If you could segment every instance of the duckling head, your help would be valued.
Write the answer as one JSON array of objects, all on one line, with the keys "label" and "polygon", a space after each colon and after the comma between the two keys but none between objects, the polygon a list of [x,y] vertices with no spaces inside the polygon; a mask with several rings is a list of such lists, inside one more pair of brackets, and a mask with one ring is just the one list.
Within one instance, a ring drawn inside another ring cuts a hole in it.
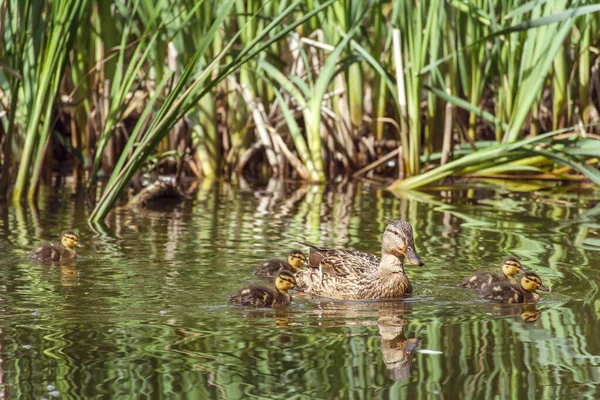
[{"label": "duckling head", "polygon": [[411,264],[422,266],[424,264],[415,249],[412,226],[407,222],[403,220],[391,220],[387,226],[383,235],[382,244],[382,254],[390,254],[402,259],[406,258]]},{"label": "duckling head", "polygon": [[505,276],[509,278],[511,278],[515,275],[519,274],[522,269],[522,266],[519,260],[515,257],[510,256],[510,257],[505,258],[502,263],[502,270]]},{"label": "duckling head", "polygon": [[72,249],[75,247],[83,247],[83,245],[80,241],[79,234],[74,230],[66,230],[61,233],[61,241],[62,245],[66,248]]},{"label": "duckling head", "polygon": [[540,319],[542,313],[550,308],[546,307],[545,308],[539,309],[540,310],[533,308],[531,309],[527,309],[521,312],[520,317],[524,322],[534,322]]},{"label": "duckling head", "polygon": [[296,273],[298,271],[305,265],[307,259],[305,254],[302,251],[298,250],[292,250],[288,255],[288,263]]},{"label": "duckling head", "polygon": [[293,274],[286,272],[282,272],[276,277],[275,282],[276,287],[280,292],[287,293],[287,291],[294,288],[296,284],[296,280]]},{"label": "duckling head", "polygon": [[538,274],[532,271],[528,271],[522,276],[520,282],[523,289],[528,292],[533,293],[537,290],[545,291],[549,291],[548,287],[543,286],[541,278]]}]

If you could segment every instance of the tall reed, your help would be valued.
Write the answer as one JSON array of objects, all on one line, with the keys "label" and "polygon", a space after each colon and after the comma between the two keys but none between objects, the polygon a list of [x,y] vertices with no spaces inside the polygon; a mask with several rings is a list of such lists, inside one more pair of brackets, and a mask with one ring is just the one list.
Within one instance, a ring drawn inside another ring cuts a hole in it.
[{"label": "tall reed", "polygon": [[[461,2],[308,1],[212,1],[208,0],[100,2],[96,0],[60,0],[44,5],[28,1],[6,0],[0,4],[3,45],[0,73],[0,101],[7,114],[2,117],[2,172],[0,188],[10,188],[12,167],[19,161],[13,198],[34,197],[40,176],[72,170],[75,181],[81,180],[92,190],[100,180],[106,185],[88,193],[98,202],[91,218],[98,221],[108,213],[132,178],[147,171],[232,180],[265,180],[272,176],[290,177],[319,182],[360,171],[360,176],[386,185],[395,177],[392,189],[412,188],[442,180],[449,175],[509,175],[515,173],[564,179],[582,176],[597,183],[597,157],[590,149],[595,148],[600,102],[600,82],[597,71],[599,5],[584,1],[533,2],[472,0]],[[532,146],[528,136],[545,137]]]}]

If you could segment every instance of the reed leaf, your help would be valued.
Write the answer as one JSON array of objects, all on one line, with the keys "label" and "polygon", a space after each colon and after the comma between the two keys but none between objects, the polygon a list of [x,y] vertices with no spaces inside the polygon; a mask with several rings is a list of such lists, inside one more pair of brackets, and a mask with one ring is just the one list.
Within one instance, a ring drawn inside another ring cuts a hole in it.
[{"label": "reed leaf", "polygon": [[[489,167],[490,163],[495,163],[499,157],[506,157],[502,162],[507,164],[515,160],[527,157],[539,155],[563,165],[570,167],[585,175],[597,185],[600,172],[589,165],[581,165],[579,161],[559,155],[557,149],[542,150],[533,146],[542,143],[549,143],[553,136],[563,133],[564,129],[509,143],[502,143],[479,150],[420,175],[396,182],[388,188],[392,191],[413,189],[433,183],[451,175],[460,175],[469,167],[468,173],[474,173]],[[573,126],[568,129],[573,130]]]},{"label": "reed leaf", "polygon": [[[44,125],[44,130],[40,130],[39,124],[44,112],[53,109],[56,97],[56,87],[62,73],[69,43],[76,27],[77,21],[81,20],[82,14],[89,4],[87,0],[56,0],[51,3],[46,16],[48,20],[46,26],[48,27],[47,36],[44,46],[39,53],[36,75],[36,82],[32,107],[29,117],[29,122],[25,135],[25,143],[20,163],[13,195],[15,201],[21,200],[25,193],[32,164],[32,158],[37,146],[43,146],[49,138],[50,123]],[[40,166],[43,161],[44,151],[37,151],[34,163]],[[47,118],[51,114],[46,113]],[[26,18],[30,16],[22,16]]]}]

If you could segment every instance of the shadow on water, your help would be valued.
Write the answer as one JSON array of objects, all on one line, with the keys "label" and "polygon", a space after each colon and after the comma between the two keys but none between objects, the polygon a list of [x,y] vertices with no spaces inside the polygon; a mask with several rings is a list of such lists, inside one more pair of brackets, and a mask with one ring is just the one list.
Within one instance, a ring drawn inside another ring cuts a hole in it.
[{"label": "shadow on water", "polygon": [[[103,225],[87,225],[85,203],[66,194],[44,199],[34,206],[0,209],[0,397],[165,397],[184,393],[193,398],[244,398],[255,396],[274,398],[468,398],[513,397],[550,398],[572,397],[595,398],[600,380],[599,295],[600,209],[598,194],[531,188],[530,192],[512,192],[490,187],[454,187],[395,195],[349,183],[327,186],[291,186],[272,180],[264,190],[236,189],[224,184],[204,182],[192,200],[156,204],[146,208],[117,209]],[[282,257],[301,240],[332,247],[341,246],[378,253],[386,218],[404,218],[413,225],[417,249],[425,262],[425,267],[406,266],[415,296],[400,302],[342,302],[296,295],[291,307],[280,309],[245,309],[227,305],[227,296],[253,279],[254,266],[266,258]],[[459,289],[458,283],[475,270],[497,270],[502,259],[510,254],[520,257],[525,267],[540,273],[551,290],[538,305],[498,305],[479,300],[473,291]],[[31,262],[26,255],[36,242],[54,238],[63,228],[78,228],[86,245],[75,263],[49,266]]]}]

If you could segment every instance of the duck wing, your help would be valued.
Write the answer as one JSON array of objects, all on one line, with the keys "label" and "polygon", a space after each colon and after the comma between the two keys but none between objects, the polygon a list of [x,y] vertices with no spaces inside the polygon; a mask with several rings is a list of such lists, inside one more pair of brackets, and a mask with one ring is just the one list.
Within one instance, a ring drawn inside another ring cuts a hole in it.
[{"label": "duck wing", "polygon": [[297,287],[302,287],[309,292],[339,298],[352,298],[361,282],[370,281],[372,275],[377,269],[380,263],[380,258],[371,254],[354,250],[321,248],[307,244],[311,247],[311,256],[313,248],[320,258],[317,268],[313,266],[314,257],[310,257],[312,268],[300,272],[296,274]]},{"label": "duck wing", "polygon": [[29,257],[33,259],[44,260],[59,261],[62,253],[62,245],[58,243],[52,242],[47,242],[41,244],[30,253]]},{"label": "duck wing", "polygon": [[277,275],[281,271],[289,268],[289,264],[284,260],[275,259],[271,259],[266,261],[262,264],[256,267],[255,271],[255,275],[266,277],[273,277]]},{"label": "duck wing", "polygon": [[329,265],[337,275],[343,276],[348,275],[365,275],[372,272],[377,269],[381,261],[379,257],[369,253],[352,250],[340,249],[331,249],[326,255],[320,265]]},{"label": "duck wing", "polygon": [[315,268],[319,267],[324,268],[333,268],[334,272],[339,273],[344,270],[351,269],[356,269],[358,273],[378,267],[381,260],[380,258],[372,254],[355,250],[326,248],[317,246],[309,243],[297,241],[299,243],[309,247],[310,249],[309,262],[309,266]]},{"label": "duck wing", "polygon": [[505,303],[523,303],[524,299],[524,291],[520,287],[509,282],[504,282],[498,284],[487,287],[481,291],[481,297],[488,300]]},{"label": "duck wing", "polygon": [[466,279],[460,285],[465,288],[483,290],[491,286],[497,285],[497,284],[509,282],[507,278],[503,275],[495,273],[489,272],[478,272]]},{"label": "duck wing", "polygon": [[298,243],[306,246],[310,248],[309,258],[308,259],[308,263],[309,267],[317,268],[321,262],[323,258],[325,258],[327,252],[333,249],[317,246],[306,242],[296,241]]},{"label": "duck wing", "polygon": [[263,307],[269,307],[273,304],[275,297],[273,289],[260,286],[250,286],[240,290],[230,298],[230,303],[244,306]]}]

